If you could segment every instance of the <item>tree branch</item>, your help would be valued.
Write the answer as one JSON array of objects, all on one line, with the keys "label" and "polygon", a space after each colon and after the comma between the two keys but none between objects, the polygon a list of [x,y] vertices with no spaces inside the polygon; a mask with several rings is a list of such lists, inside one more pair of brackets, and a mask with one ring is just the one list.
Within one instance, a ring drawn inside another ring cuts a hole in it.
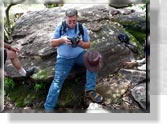
[{"label": "tree branch", "polygon": [[22,3],[27,0],[18,0],[20,1],[13,2],[12,1],[6,9],[5,12],[7,23],[7,29],[8,27],[7,32],[9,34],[11,34],[11,27],[10,22],[9,11],[12,6]]}]

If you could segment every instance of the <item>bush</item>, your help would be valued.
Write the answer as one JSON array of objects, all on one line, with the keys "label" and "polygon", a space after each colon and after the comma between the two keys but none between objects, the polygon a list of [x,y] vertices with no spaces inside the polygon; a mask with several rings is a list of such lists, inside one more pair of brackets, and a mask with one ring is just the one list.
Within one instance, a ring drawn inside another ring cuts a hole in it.
[{"label": "bush", "polygon": [[6,96],[8,92],[10,89],[14,89],[14,88],[16,85],[14,81],[10,78],[4,78],[4,95]]},{"label": "bush", "polygon": [[47,3],[45,4],[44,4],[46,8],[51,8],[63,6],[63,4],[55,3]]},{"label": "bush", "polygon": [[34,87],[35,91],[40,91],[41,89],[45,88],[45,85],[42,83],[36,83]]}]

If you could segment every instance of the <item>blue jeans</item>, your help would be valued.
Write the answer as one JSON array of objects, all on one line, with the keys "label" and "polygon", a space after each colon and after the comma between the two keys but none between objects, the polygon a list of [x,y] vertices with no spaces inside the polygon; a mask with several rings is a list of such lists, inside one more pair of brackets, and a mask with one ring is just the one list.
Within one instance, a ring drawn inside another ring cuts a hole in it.
[{"label": "blue jeans", "polygon": [[[55,67],[55,73],[54,80],[53,80],[48,93],[44,106],[46,110],[54,110],[54,109],[56,106],[60,91],[61,91],[64,81],[67,77],[69,73],[74,65],[75,64],[82,65],[80,66],[84,65],[83,60],[83,56],[84,52],[78,56],[78,57],[70,59],[61,58],[57,58],[56,64]],[[87,91],[91,90],[95,90],[96,82],[96,72],[92,72],[88,70],[86,72],[86,79],[85,90]]]}]

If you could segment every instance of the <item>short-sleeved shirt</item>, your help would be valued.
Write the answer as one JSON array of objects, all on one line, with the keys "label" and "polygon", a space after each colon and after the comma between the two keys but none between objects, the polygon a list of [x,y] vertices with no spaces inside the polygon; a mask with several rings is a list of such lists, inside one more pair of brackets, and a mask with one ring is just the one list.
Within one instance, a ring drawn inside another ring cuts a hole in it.
[{"label": "short-sleeved shirt", "polygon": [[[70,45],[68,45],[64,43],[60,45],[57,48],[57,57],[62,57],[67,59],[74,58],[75,58],[83,52],[85,50],[82,48],[77,46],[76,48],[75,46],[75,48]],[[77,28],[78,29],[73,28],[75,29],[72,29],[67,26],[66,29],[66,33],[65,31],[62,35],[60,32],[60,28],[61,30],[62,23],[60,23],[56,28],[54,32],[53,39],[57,39],[62,37],[67,36],[71,38],[76,37],[79,35],[79,25],[78,22],[76,26]],[[82,25],[83,27],[84,33],[83,37],[82,35],[80,35],[80,39],[84,41],[85,42],[91,41],[90,40],[90,38],[87,30],[85,26],[83,25]]]}]

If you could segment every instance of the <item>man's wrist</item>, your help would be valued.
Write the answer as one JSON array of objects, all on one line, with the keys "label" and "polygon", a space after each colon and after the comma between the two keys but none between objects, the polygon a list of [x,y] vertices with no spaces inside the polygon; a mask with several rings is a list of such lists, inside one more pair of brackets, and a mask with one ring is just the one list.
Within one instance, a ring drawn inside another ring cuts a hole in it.
[{"label": "man's wrist", "polygon": [[65,42],[63,37],[61,37],[60,40],[61,43],[64,43]]},{"label": "man's wrist", "polygon": [[8,45],[7,48],[8,49],[12,49],[12,47]]},{"label": "man's wrist", "polygon": [[83,43],[81,39],[78,44],[78,46],[83,47]]}]

